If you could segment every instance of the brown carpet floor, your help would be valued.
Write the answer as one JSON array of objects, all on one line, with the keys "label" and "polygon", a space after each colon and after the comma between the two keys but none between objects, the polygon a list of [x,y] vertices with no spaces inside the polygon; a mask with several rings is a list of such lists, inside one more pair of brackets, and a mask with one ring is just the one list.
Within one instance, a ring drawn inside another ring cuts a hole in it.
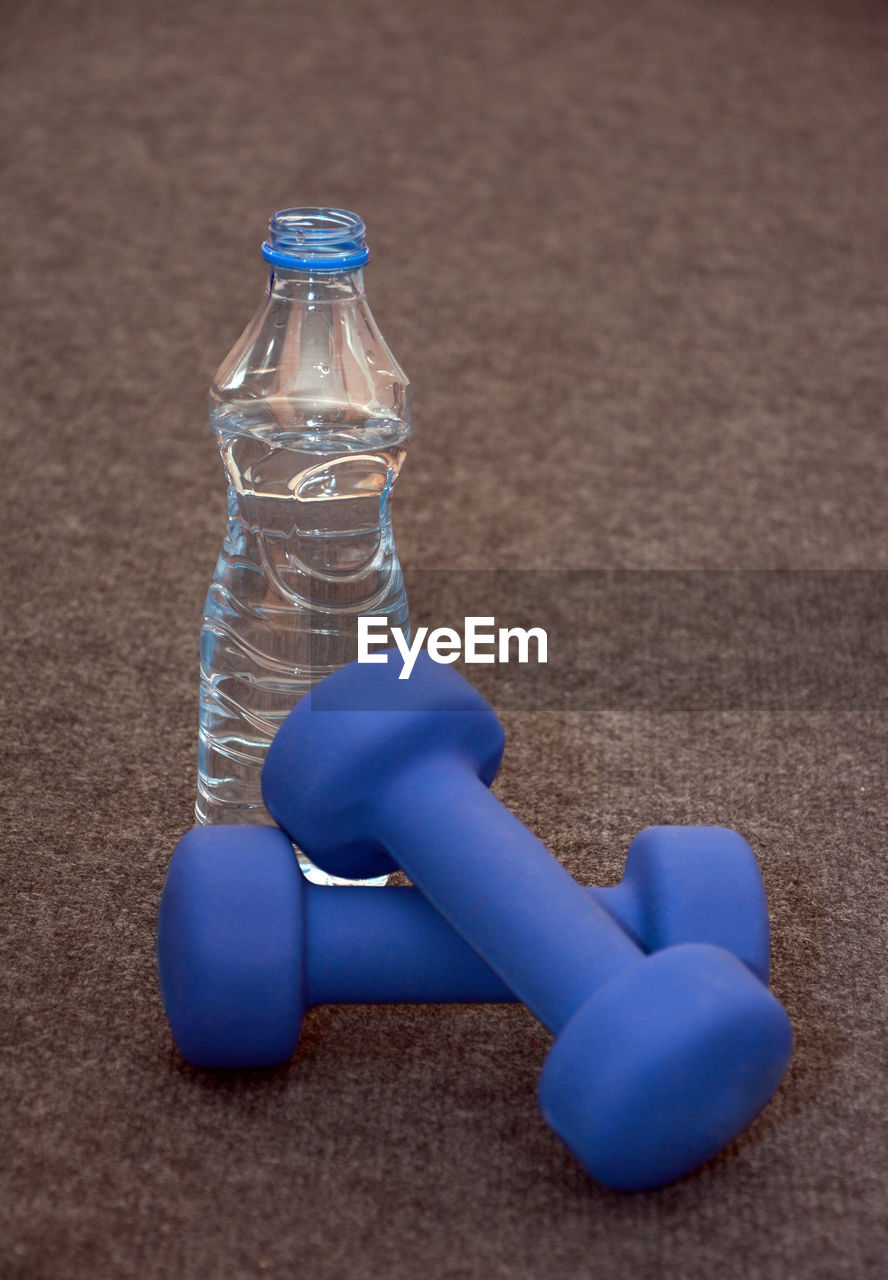
[{"label": "brown carpet floor", "polygon": [[772,904],[775,984],[798,1036],[793,1069],[772,1106],[728,1154],[669,1190],[629,1198],[595,1187],[541,1122],[534,1087],[549,1038],[521,1008],[324,1008],[310,1014],[297,1056],[278,1071],[213,1075],[188,1068],[173,1048],[159,1000],[153,951],[156,904],[173,843],[191,822],[195,770],[197,629],[223,526],[224,483],[204,409],[209,378],[260,298],[265,276],[257,245],[272,209],[313,202],[359,209],[369,226],[368,291],[382,330],[413,380],[415,435],[395,503],[398,544],[407,575],[427,569],[886,570],[886,196],[888,10],[863,0],[488,3],[367,0],[85,4],[38,0],[8,5],[3,18],[2,393],[7,835],[4,841],[4,1059],[0,1274],[7,1280],[231,1280],[268,1276],[314,1280],[853,1279],[882,1275],[886,1248],[886,750],[884,701],[827,697],[816,682],[796,704],[677,706],[504,706],[510,744],[497,790],[583,881],[614,881],[631,834],[650,822],[723,822],[740,828],[759,854]]}]

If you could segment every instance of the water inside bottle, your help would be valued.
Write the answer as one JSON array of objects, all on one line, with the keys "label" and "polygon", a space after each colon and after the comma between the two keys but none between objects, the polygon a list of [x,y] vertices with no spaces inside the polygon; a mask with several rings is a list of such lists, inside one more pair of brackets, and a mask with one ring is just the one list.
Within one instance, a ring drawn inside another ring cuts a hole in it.
[{"label": "water inside bottle", "polygon": [[[357,656],[357,615],[373,614],[387,617],[392,625],[408,628],[407,602],[391,529],[390,494],[405,454],[409,425],[386,417],[359,417],[352,411],[322,412],[283,427],[272,400],[257,406],[219,404],[210,415],[229,478],[229,524],[207,600],[201,639],[201,684],[197,821],[203,823],[270,823],[261,798],[260,774],[267,748],[281,721],[314,682]],[[306,862],[302,868],[314,879],[330,880]]]}]

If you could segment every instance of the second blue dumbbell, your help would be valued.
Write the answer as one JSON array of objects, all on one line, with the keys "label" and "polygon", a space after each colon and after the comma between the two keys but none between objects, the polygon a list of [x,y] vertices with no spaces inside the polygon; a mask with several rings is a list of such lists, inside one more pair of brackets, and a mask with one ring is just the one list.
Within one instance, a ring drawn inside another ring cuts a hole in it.
[{"label": "second blue dumbbell", "polygon": [[[191,1064],[209,1068],[265,1067],[287,1061],[295,1051],[305,1010],[321,1003],[472,1002],[514,1002],[515,995],[437,913],[417,890],[408,888],[335,888],[310,884],[301,874],[289,839],[277,828],[260,826],[194,827],[179,843],[170,862],[158,917],[158,959],[164,1004],[176,1044]],[[621,884],[610,888],[587,890],[647,952],[686,942],[709,942],[729,948],[766,982],[769,963],[769,928],[764,889],[753,851],[737,832],[719,827],[659,826],[642,831],[631,843]]]}]

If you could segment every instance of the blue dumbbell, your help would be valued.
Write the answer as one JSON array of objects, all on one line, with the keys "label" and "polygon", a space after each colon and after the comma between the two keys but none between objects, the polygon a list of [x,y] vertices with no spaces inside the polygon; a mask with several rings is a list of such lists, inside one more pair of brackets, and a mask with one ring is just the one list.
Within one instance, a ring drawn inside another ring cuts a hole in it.
[{"label": "blue dumbbell", "polygon": [[792,1051],[789,1021],[779,1002],[736,956],[711,944],[687,944],[645,955],[539,842],[488,790],[504,749],[502,730],[489,705],[457,672],[421,655],[408,681],[398,679],[399,664],[350,664],[326,678],[289,714],[270,747],[263,774],[263,798],[273,817],[317,865],[336,875],[359,879],[401,867],[439,911],[557,1037],[542,1074],[538,1093],[544,1117],[593,1177],[615,1189],[647,1190],[677,1179],[711,1158],[749,1124],[771,1098],[784,1074]]},{"label": "blue dumbbell", "polygon": [[[310,884],[299,870],[290,841],[278,828],[258,826],[195,827],[178,843],[169,867],[158,914],[158,960],[164,1004],[177,1047],[193,1065],[210,1068],[266,1067],[287,1061],[294,1052],[306,1009],[322,1003],[357,1003],[515,1001],[514,994],[443,920],[415,888],[336,888]],[[770,933],[763,885],[753,852],[738,833],[720,827],[662,827],[642,831],[630,845],[622,882],[613,888],[587,890],[646,951],[677,943],[703,940],[727,946],[767,982]]]}]

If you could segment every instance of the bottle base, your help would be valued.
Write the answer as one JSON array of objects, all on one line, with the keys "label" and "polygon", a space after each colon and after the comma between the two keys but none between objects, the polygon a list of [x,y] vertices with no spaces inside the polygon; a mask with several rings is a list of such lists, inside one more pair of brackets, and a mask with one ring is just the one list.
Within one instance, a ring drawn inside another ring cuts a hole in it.
[{"label": "bottle base", "polygon": [[[217,805],[204,808],[200,797],[195,805],[195,826],[212,825],[276,825],[263,805],[231,806],[222,807]],[[344,879],[327,873],[310,861],[298,847],[293,845],[299,867],[306,879],[315,884],[331,886],[342,886],[381,887],[387,884],[389,877],[385,876],[359,880]]]}]

